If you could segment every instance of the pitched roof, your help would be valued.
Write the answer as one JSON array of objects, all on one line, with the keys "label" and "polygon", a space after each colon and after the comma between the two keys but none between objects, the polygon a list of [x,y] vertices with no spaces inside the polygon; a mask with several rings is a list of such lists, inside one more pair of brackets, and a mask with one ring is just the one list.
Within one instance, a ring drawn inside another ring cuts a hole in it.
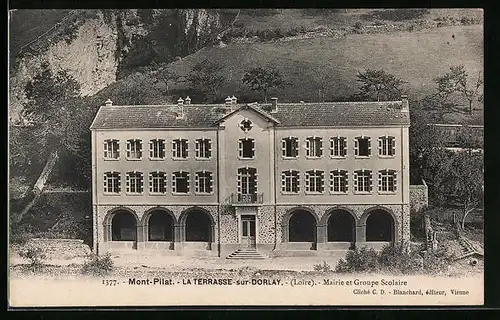
[{"label": "pitched roof", "polygon": [[231,113],[227,114],[227,107],[223,104],[209,104],[183,105],[184,118],[176,118],[180,108],[176,105],[111,106],[101,107],[90,129],[116,129],[129,128],[133,129],[152,128],[194,128],[198,127],[205,128],[212,127],[229,116],[243,108],[253,110],[262,116],[276,123],[277,127],[299,127],[308,126],[312,127],[333,126],[359,126],[382,125],[406,125],[410,124],[409,113],[401,111],[401,101],[391,101],[387,102],[336,102],[314,103],[286,103],[278,104],[278,111],[270,113],[271,104],[238,104]]}]

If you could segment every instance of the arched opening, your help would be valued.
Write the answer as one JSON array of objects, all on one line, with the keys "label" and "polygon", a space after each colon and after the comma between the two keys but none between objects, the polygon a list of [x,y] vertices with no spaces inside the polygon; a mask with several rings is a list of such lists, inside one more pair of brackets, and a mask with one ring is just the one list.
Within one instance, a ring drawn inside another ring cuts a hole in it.
[{"label": "arched opening", "polygon": [[212,240],[212,234],[211,230],[212,228],[211,224],[211,220],[207,213],[201,210],[193,210],[187,213],[185,225],[185,237],[186,241],[211,242]]},{"label": "arched opening", "polygon": [[136,219],[132,213],[125,211],[119,211],[114,214],[111,223],[112,241],[137,241],[137,223]]},{"label": "arched opening", "polygon": [[172,216],[164,211],[160,210],[156,210],[151,213],[149,218],[148,225],[148,241],[174,241],[174,222]]},{"label": "arched opening", "polygon": [[390,213],[386,212],[388,211],[378,209],[370,212],[366,221],[366,241],[390,242],[394,240],[394,221]]},{"label": "arched opening", "polygon": [[334,210],[331,214],[328,220],[327,225],[327,242],[355,242],[355,221],[352,215],[348,212],[344,210]]},{"label": "arched opening", "polygon": [[314,217],[310,212],[303,210],[297,210],[291,214],[289,221],[289,242],[316,242],[316,221]]}]

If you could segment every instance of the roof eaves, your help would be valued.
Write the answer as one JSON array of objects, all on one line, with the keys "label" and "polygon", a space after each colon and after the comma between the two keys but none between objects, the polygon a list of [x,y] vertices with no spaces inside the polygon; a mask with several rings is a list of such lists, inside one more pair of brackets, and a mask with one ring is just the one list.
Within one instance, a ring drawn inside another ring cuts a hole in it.
[{"label": "roof eaves", "polygon": [[91,124],[89,128],[89,130],[94,130],[95,128],[95,123],[98,118],[101,111],[104,106],[100,106]]}]

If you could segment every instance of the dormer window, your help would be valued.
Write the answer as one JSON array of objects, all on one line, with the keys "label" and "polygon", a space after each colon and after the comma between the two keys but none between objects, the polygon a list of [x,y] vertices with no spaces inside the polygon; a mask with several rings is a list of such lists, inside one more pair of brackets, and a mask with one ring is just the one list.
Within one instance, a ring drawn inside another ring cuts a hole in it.
[{"label": "dormer window", "polygon": [[251,121],[247,119],[243,119],[245,120],[241,121],[240,126],[241,130],[244,130],[242,131],[247,132],[251,130],[253,126],[253,125]]}]

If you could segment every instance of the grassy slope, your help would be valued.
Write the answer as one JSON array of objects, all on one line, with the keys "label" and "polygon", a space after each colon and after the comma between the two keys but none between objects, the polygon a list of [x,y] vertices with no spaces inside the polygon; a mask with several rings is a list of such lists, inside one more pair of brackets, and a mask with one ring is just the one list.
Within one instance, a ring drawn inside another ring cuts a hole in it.
[{"label": "grassy slope", "polygon": [[304,39],[285,42],[275,42],[244,44],[231,44],[223,48],[206,48],[180,61],[172,63],[170,67],[181,74],[186,74],[195,63],[207,58],[217,61],[224,66],[224,73],[229,81],[222,87],[223,92],[239,94],[249,91],[240,82],[245,69],[256,66],[273,66],[282,71],[290,85],[275,93],[281,100],[294,101],[317,101],[322,75],[326,76],[327,86],[326,100],[349,95],[357,91],[356,73],[367,68],[384,69],[407,81],[412,94],[420,95],[431,91],[436,87],[432,79],[443,74],[453,65],[464,64],[470,74],[476,74],[482,69],[483,49],[482,25],[445,27],[414,32],[400,32],[389,34],[352,34],[340,39],[328,38]]}]

